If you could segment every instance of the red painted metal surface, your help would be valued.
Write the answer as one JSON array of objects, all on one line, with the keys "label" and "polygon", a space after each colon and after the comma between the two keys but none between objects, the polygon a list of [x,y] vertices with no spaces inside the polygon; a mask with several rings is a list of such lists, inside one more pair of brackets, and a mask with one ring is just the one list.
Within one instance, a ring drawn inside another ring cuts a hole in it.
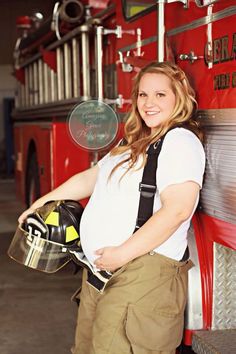
[{"label": "red painted metal surface", "polygon": [[25,203],[26,193],[26,177],[28,169],[27,165],[32,152],[35,151],[37,156],[39,173],[40,177],[41,194],[46,193],[51,190],[51,185],[50,152],[50,134],[51,128],[50,124],[36,124],[32,122],[32,124],[27,124],[21,123],[16,126],[14,130],[15,141],[16,151],[16,176],[17,194]]},{"label": "red painted metal surface", "polygon": [[183,339],[183,343],[187,346],[191,346],[192,342],[193,331],[188,329],[185,329]]},{"label": "red painted metal surface", "polygon": [[17,28],[30,29],[32,25],[32,21],[30,17],[28,16],[18,16],[16,20],[16,22]]},{"label": "red painted metal surface", "polygon": [[88,151],[81,149],[77,144],[73,142],[72,138],[71,138],[67,129],[67,124],[64,122],[53,122],[52,127],[52,148],[51,153],[52,159],[53,183],[52,188],[56,187],[62,183],[75,173],[80,172],[90,167],[90,160]]},{"label": "red painted metal surface", "polygon": [[17,80],[24,85],[25,85],[25,70],[22,68],[18,68],[20,69],[15,69],[14,71],[14,75]]},{"label": "red painted metal surface", "polygon": [[195,235],[198,252],[200,270],[201,274],[202,294],[202,300],[203,322],[203,328],[206,329],[211,327],[212,317],[212,294],[213,284],[212,280],[213,268],[213,244],[208,234],[205,234],[205,225],[202,221],[202,215],[199,213],[195,213],[193,220],[193,224]]},{"label": "red painted metal surface", "polygon": [[55,72],[57,72],[57,67],[56,52],[54,51],[49,51],[42,49],[40,49],[40,53],[41,51],[43,61]]},{"label": "red painted metal surface", "polygon": [[[201,212],[196,212],[193,218],[193,224],[198,252],[199,262],[201,274],[202,293],[203,329],[210,329],[212,321],[213,288],[213,243],[215,242],[231,249],[236,250],[236,240],[235,236],[236,232],[236,225],[224,221],[205,214]],[[191,344],[191,331],[187,331],[185,335],[185,344]]]}]

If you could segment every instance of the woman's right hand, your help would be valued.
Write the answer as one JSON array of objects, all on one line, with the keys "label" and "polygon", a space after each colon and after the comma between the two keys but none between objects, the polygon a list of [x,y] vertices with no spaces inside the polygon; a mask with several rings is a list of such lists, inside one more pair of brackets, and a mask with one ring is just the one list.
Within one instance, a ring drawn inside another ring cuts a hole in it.
[{"label": "woman's right hand", "polygon": [[20,215],[18,219],[18,223],[21,224],[24,222],[28,215],[34,213],[36,209],[31,206],[31,207],[27,209]]}]

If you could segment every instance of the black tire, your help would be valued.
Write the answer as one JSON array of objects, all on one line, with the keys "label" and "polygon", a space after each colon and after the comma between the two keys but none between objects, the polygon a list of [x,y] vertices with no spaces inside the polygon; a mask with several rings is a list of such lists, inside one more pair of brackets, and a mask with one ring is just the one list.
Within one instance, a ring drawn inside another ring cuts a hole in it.
[{"label": "black tire", "polygon": [[28,208],[34,201],[40,197],[40,185],[39,170],[36,153],[35,152],[30,155],[27,167],[26,182],[26,202]]},{"label": "black tire", "polygon": [[195,354],[194,350],[193,352],[191,346],[187,346],[183,344],[181,344],[177,351],[178,354]]}]

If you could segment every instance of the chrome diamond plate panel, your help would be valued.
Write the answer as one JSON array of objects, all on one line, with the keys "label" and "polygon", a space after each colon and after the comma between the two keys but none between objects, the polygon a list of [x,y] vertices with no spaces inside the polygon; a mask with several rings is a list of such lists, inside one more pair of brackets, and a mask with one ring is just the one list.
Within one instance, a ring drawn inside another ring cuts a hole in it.
[{"label": "chrome diamond plate panel", "polygon": [[236,329],[230,329],[232,330],[226,329],[228,330],[224,330],[206,331],[208,330],[200,331],[196,331],[193,336],[192,348],[196,354],[236,354]]},{"label": "chrome diamond plate panel", "polygon": [[207,110],[198,112],[198,117],[204,128],[206,140],[204,145],[206,154],[206,170],[203,188],[201,192],[200,205],[205,213],[212,216],[228,222],[236,223],[236,215],[235,211],[236,203],[236,109],[221,109],[217,110]]},{"label": "chrome diamond plate panel", "polygon": [[216,243],[214,245],[214,264],[213,287],[213,310],[212,329],[221,329],[236,328],[236,251],[229,248]]}]

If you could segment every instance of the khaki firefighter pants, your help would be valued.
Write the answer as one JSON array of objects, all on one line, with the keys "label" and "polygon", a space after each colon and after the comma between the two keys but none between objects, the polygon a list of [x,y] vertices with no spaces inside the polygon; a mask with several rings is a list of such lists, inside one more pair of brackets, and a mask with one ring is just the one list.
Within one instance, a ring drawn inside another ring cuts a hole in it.
[{"label": "khaki firefighter pants", "polygon": [[181,341],[183,332],[184,310],[186,304],[187,288],[187,272],[192,266],[192,261],[179,262],[158,254],[151,255],[147,254],[134,260],[117,271],[109,281],[103,293],[100,293],[90,285],[86,283],[87,271],[84,270],[75,340],[75,345],[72,350],[72,354],[173,354]]}]

